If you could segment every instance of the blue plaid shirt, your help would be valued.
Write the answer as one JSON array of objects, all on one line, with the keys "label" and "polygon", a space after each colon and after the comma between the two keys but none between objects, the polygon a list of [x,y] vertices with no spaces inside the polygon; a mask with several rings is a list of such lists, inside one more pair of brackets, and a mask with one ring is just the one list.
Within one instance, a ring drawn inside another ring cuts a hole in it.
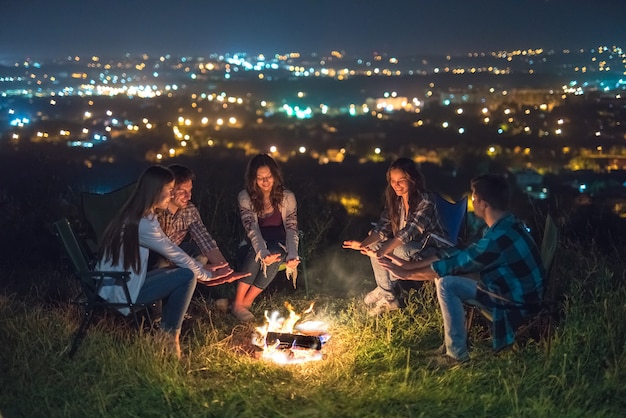
[{"label": "blue plaid shirt", "polygon": [[[524,225],[511,214],[507,214],[490,227],[485,230],[481,239],[462,250],[456,250],[432,264],[433,270],[441,277],[448,275],[462,275],[466,273],[480,272],[480,279],[478,283],[476,299],[479,303],[491,310],[493,321],[492,326],[493,346],[496,351],[514,342],[516,331],[532,312],[532,308],[541,302],[543,294],[543,282],[545,274],[537,245],[525,229]],[[503,301],[493,296],[494,294],[504,298],[508,301]],[[520,309],[519,306],[528,306],[530,309]]]}]

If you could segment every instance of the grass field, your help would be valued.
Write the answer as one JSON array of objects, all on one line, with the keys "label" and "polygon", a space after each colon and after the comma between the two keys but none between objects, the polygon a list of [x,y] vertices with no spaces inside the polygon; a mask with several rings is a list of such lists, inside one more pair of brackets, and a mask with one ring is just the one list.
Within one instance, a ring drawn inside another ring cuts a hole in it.
[{"label": "grass field", "polygon": [[21,293],[0,293],[0,412],[3,417],[171,416],[250,417],[622,417],[626,409],[626,303],[623,263],[615,253],[602,255],[595,251],[565,245],[559,249],[557,273],[564,285],[564,317],[551,341],[531,341],[495,356],[491,351],[489,338],[477,326],[470,337],[474,345],[469,365],[451,370],[431,369],[425,353],[442,343],[442,325],[432,283],[407,294],[406,308],[375,318],[368,317],[360,297],[374,285],[365,259],[340,252],[309,263],[309,298],[304,293],[302,279],[297,291],[282,285],[263,295],[252,311],[262,320],[264,311],[283,310],[285,301],[301,311],[315,300],[314,318],[328,323],[331,338],[323,348],[324,360],[284,366],[257,359],[250,355],[251,328],[237,323],[231,315],[215,308],[212,295],[198,290],[183,329],[183,359],[179,362],[167,355],[149,331],[136,330],[116,314],[99,316],[73,359],[68,358],[66,349],[81,318],[78,309],[67,301],[73,286],[70,278],[59,272],[50,276],[56,284],[42,278],[47,272],[32,270],[29,297]]}]

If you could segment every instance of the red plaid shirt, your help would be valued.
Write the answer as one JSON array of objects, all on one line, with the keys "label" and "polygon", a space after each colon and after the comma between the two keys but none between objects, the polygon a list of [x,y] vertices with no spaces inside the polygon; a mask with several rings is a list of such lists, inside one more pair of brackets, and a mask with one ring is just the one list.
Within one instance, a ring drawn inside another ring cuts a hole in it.
[{"label": "red plaid shirt", "polygon": [[177,245],[181,244],[189,232],[191,238],[198,246],[203,255],[206,255],[213,250],[218,248],[217,244],[207,230],[199,214],[198,210],[193,203],[189,202],[185,208],[179,208],[177,212],[173,215],[168,209],[162,210],[157,210],[158,219],[162,229],[167,236]]}]

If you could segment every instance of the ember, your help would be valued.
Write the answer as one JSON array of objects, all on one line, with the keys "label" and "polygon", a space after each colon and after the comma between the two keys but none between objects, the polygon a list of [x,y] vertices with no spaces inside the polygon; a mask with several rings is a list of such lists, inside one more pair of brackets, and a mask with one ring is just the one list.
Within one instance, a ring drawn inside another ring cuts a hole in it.
[{"label": "ember", "polygon": [[285,305],[289,312],[288,318],[282,318],[277,310],[270,315],[265,312],[266,323],[261,327],[257,327],[252,339],[254,345],[262,349],[261,358],[269,359],[281,364],[294,363],[300,363],[313,360],[319,360],[323,358],[321,351],[323,346],[330,336],[327,332],[327,325],[320,321],[306,321],[298,323],[301,317],[312,312],[314,303],[300,315],[296,314],[292,306],[287,301]]}]

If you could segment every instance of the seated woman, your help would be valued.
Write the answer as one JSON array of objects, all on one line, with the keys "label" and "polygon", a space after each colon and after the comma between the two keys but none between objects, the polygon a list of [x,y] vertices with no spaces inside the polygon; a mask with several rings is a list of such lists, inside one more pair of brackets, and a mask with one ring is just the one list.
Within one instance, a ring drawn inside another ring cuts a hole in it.
[{"label": "seated woman", "polygon": [[343,247],[360,251],[370,256],[377,287],[365,296],[364,301],[366,305],[374,305],[368,312],[372,316],[399,308],[397,278],[380,265],[380,259],[391,253],[404,260],[414,259],[419,252],[419,259],[432,254],[437,250],[428,238],[432,232],[443,236],[443,230],[433,202],[426,191],[424,177],[412,160],[407,158],[399,158],[391,164],[386,174],[388,184],[385,193],[386,206],[377,224],[363,241],[344,241]]},{"label": "seated woman", "polygon": [[[165,333],[169,349],[180,359],[181,354],[179,339],[182,322],[196,285],[196,279],[208,285],[215,285],[227,282],[232,271],[226,264],[205,266],[193,259],[172,242],[162,231],[154,210],[166,208],[171,198],[174,185],[174,174],[168,169],[161,166],[151,166],[143,172],[133,193],[105,230],[99,251],[100,257],[97,270],[106,271],[127,271],[131,272],[128,287],[131,299],[134,303],[149,303],[163,299],[161,328]],[[110,302],[126,302],[126,297],[122,287],[106,281],[99,293],[101,297]],[[178,268],[157,269],[147,272],[149,250],[154,251],[173,262]],[[126,315],[130,312],[128,308],[120,308],[121,312]]]},{"label": "seated woman", "polygon": [[243,322],[254,321],[254,316],[249,310],[254,300],[271,282],[275,278],[281,262],[286,261],[288,277],[297,274],[297,267],[299,263],[298,245],[297,205],[295,195],[284,187],[282,175],[277,164],[269,155],[259,154],[250,160],[246,168],[245,179],[246,188],[239,193],[238,201],[241,220],[248,239],[248,250],[240,270],[244,272],[251,272],[250,276],[239,281],[232,309],[233,314]]}]

